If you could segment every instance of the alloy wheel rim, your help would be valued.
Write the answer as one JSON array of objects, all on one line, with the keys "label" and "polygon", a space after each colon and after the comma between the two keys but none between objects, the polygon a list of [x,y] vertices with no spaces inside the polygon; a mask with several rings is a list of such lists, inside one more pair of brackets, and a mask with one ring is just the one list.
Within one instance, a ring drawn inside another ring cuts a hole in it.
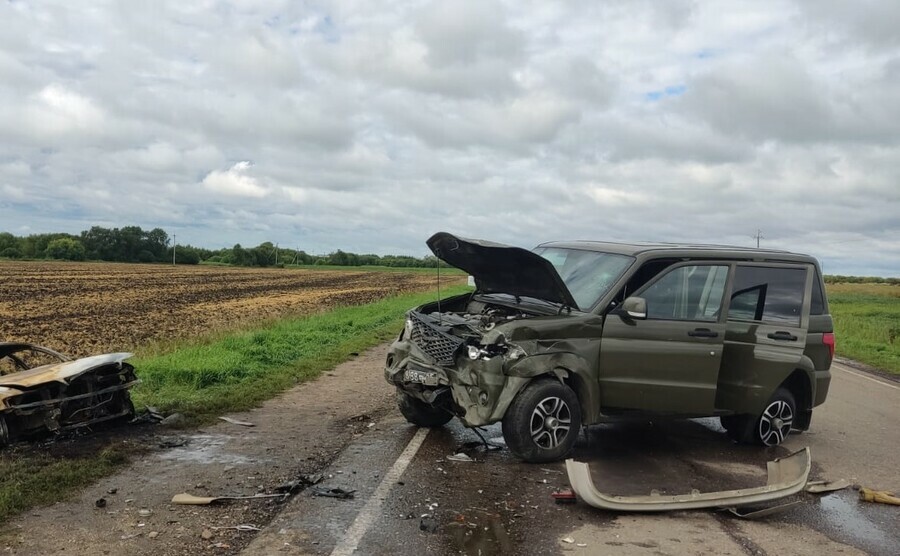
[{"label": "alloy wheel rim", "polygon": [[774,446],[779,444],[784,441],[791,429],[793,418],[793,410],[789,404],[782,400],[777,400],[769,405],[760,417],[758,433],[761,441],[767,446]]},{"label": "alloy wheel rim", "polygon": [[535,444],[544,449],[553,449],[560,445],[569,434],[571,426],[571,411],[567,403],[559,397],[547,397],[538,403],[532,413],[530,421],[530,433]]}]

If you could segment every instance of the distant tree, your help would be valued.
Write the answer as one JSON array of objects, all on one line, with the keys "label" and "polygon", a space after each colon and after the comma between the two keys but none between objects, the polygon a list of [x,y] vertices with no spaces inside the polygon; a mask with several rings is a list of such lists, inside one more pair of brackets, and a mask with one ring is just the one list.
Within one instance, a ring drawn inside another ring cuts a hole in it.
[{"label": "distant tree", "polygon": [[21,257],[21,253],[18,248],[14,247],[8,247],[0,251],[0,257],[12,259],[17,259]]},{"label": "distant tree", "polygon": [[85,248],[78,240],[71,238],[58,238],[50,241],[46,249],[48,258],[77,261],[84,260],[85,256]]}]

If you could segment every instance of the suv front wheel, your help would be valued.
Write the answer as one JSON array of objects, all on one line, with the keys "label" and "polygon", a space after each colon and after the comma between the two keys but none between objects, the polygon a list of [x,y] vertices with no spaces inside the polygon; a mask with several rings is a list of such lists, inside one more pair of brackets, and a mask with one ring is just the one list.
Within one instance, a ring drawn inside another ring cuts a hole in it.
[{"label": "suv front wheel", "polygon": [[581,426],[581,409],[575,392],[563,383],[553,380],[538,380],[530,383],[518,394],[509,407],[502,421],[503,436],[511,452],[516,456],[528,462],[536,463],[560,460],[570,452],[578,436]]}]

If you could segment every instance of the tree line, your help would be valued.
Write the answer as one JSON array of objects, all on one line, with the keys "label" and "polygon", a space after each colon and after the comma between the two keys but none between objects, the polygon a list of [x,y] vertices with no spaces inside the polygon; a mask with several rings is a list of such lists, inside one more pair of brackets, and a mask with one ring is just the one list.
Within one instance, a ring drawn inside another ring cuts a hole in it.
[{"label": "tree line", "polygon": [[[173,246],[167,233],[158,227],[148,231],[136,226],[128,226],[121,228],[107,228],[95,226],[77,235],[64,233],[45,233],[18,237],[8,232],[0,232],[0,258],[13,259],[50,259],[80,261],[85,260],[144,263],[171,263],[173,259]],[[174,247],[174,259],[177,264],[197,264],[201,263],[256,267],[307,265],[417,267],[435,267],[438,261],[433,255],[420,258],[398,255],[357,254],[340,250],[324,255],[314,255],[298,249],[279,248],[269,241],[254,247],[242,247],[239,243],[232,247],[214,250],[180,244]]]}]

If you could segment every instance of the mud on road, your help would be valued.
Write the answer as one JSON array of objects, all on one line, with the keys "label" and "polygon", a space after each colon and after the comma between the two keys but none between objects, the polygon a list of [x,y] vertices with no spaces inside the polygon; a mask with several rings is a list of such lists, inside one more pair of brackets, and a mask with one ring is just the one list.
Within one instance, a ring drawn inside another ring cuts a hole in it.
[{"label": "mud on road", "polygon": [[[368,303],[389,296],[433,289],[436,279],[428,273],[371,271],[367,272],[240,268],[205,266],[177,266],[99,263],[25,262],[3,261],[0,268],[0,340],[37,343],[77,357],[117,351],[130,351],[150,341],[181,339],[217,330],[228,330],[271,319],[326,311],[337,306]],[[452,275],[446,283],[459,283],[463,278]]]}]

